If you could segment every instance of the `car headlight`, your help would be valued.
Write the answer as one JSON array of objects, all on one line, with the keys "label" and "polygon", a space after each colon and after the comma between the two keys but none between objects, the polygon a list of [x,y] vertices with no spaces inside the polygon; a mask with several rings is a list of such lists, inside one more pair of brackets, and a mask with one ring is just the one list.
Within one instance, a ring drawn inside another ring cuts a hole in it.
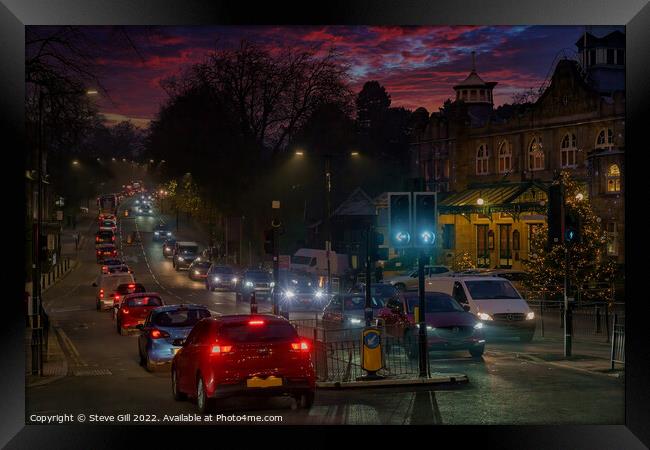
[{"label": "car headlight", "polygon": [[361,319],[355,318],[351,318],[349,319],[350,323],[355,324],[359,324],[361,323]]},{"label": "car headlight", "polygon": [[526,318],[526,320],[532,320],[536,317],[535,316],[534,312],[530,311],[532,312],[527,313]]},{"label": "car headlight", "polygon": [[[426,328],[429,331],[435,330],[435,328],[431,326],[427,325]],[[419,324],[415,324],[415,327],[419,329],[420,327],[420,325]]]},{"label": "car headlight", "polygon": [[201,274],[200,273],[198,270],[194,270],[194,274],[197,275]]},{"label": "car headlight", "polygon": [[171,236],[173,234],[171,232],[167,232],[167,236]]},{"label": "car headlight", "polygon": [[289,299],[294,297],[295,296],[294,292],[290,290],[287,290],[284,292],[284,296]]},{"label": "car headlight", "polygon": [[275,285],[275,283],[274,282],[270,282],[270,287],[274,287]]},{"label": "car headlight", "polygon": [[314,296],[315,294],[315,298],[322,298],[324,294],[325,293],[321,290],[316,290]]},{"label": "car headlight", "polygon": [[177,256],[177,260],[179,261],[183,261],[184,259],[183,257],[179,256]]},{"label": "car headlight", "polygon": [[195,260],[200,262],[201,260],[200,256],[199,258],[198,256]]},{"label": "car headlight", "polygon": [[482,329],[484,325],[483,324],[482,322],[479,322],[474,325],[474,329]]},{"label": "car headlight", "polygon": [[488,314],[486,313],[478,313],[477,316],[480,320],[490,321],[494,319]]},{"label": "car headlight", "polygon": [[159,235],[159,231],[155,231],[155,235],[158,236]]},{"label": "car headlight", "polygon": [[231,280],[232,283],[236,283],[238,282],[238,278],[237,277],[233,277]]},{"label": "car headlight", "polygon": [[253,287],[253,282],[249,281],[246,281],[245,284],[246,287]]},{"label": "car headlight", "polygon": [[214,278],[213,276],[213,281],[218,282],[220,282],[220,278],[216,276]]}]

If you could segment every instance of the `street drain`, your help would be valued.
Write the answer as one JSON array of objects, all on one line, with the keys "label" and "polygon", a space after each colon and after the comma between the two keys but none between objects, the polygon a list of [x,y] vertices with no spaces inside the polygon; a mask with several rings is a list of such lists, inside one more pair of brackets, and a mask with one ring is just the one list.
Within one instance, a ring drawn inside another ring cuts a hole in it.
[{"label": "street drain", "polygon": [[73,375],[76,376],[95,376],[112,375],[112,372],[108,369],[82,369],[78,370],[73,370]]}]

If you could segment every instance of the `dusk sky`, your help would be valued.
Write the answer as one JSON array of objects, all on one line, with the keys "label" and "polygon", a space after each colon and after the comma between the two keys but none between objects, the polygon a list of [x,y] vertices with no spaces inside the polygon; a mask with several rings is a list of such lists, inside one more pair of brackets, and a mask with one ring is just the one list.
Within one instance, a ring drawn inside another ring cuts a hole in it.
[{"label": "dusk sky", "polygon": [[[111,34],[101,27],[88,27],[91,35],[95,37],[101,56],[98,61],[103,68],[102,79],[111,99],[99,99],[100,110],[110,122],[129,119],[139,126],[145,126],[155,115],[167,96],[159,85],[160,80],[193,63],[202,61],[207,53],[217,48],[237,46],[242,38],[254,41],[270,48],[322,44],[324,51],[332,45],[341,52],[343,61],[349,65],[350,82],[355,94],[367,80],[376,80],[386,87],[392,99],[392,106],[401,106],[412,109],[422,106],[435,112],[447,98],[453,97],[453,85],[463,80],[471,70],[471,51],[477,52],[477,71],[484,80],[498,82],[494,92],[496,106],[511,101],[513,93],[530,88],[538,89],[549,73],[557,55],[575,56],[575,43],[582,35],[585,27],[571,26],[478,26],[394,27],[362,26],[227,26],[193,27],[128,27],[129,33],[140,54],[123,45],[114,44]],[[601,36],[616,28],[612,27],[589,27],[591,33]]]}]

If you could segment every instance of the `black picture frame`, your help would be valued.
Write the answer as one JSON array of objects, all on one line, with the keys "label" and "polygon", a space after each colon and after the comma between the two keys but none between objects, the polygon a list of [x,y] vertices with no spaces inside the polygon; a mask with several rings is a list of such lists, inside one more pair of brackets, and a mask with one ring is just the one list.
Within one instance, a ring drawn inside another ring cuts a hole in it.
[{"label": "black picture frame", "polygon": [[[650,445],[650,397],[648,391],[650,361],[647,332],[646,295],[639,277],[630,276],[647,238],[637,231],[644,224],[642,202],[635,204],[635,191],[639,193],[642,165],[638,161],[647,147],[648,106],[650,102],[650,7],[645,0],[577,0],[570,2],[562,0],[494,0],[490,2],[475,0],[439,1],[413,0],[406,2],[334,0],[322,4],[269,2],[256,4],[228,1],[215,2],[192,0],[50,0],[4,0],[0,5],[0,80],[4,157],[6,167],[2,182],[7,218],[5,232],[9,236],[23,236],[23,224],[18,217],[24,206],[20,195],[15,195],[24,180],[24,160],[17,149],[24,149],[24,26],[43,24],[133,25],[282,24],[349,24],[405,25],[524,24],[573,25],[609,24],[626,26],[626,142],[629,149],[639,150],[626,152],[626,250],[627,260],[626,292],[640,295],[628,303],[625,382],[626,388],[625,425],[562,426],[432,427],[413,429],[406,427],[364,428],[346,427],[346,433],[368,446],[378,447],[390,433],[410,446],[416,440],[441,442],[451,440],[454,446],[470,443],[489,448],[637,449]],[[146,440],[149,446],[170,442],[169,428],[158,427],[58,425],[25,425],[24,332],[21,283],[9,283],[5,299],[5,323],[1,328],[3,348],[0,376],[3,401],[0,444],[9,448],[132,448],[137,440]],[[192,427],[192,442],[216,447],[215,437],[229,432],[231,440],[246,434],[245,442],[250,443],[248,430],[256,429],[257,439],[298,444],[302,442],[336,445],[341,442],[335,428],[289,427],[259,428]],[[17,271],[17,278],[22,278],[21,264],[5,266],[7,271]],[[640,261],[638,267],[648,267]]]}]

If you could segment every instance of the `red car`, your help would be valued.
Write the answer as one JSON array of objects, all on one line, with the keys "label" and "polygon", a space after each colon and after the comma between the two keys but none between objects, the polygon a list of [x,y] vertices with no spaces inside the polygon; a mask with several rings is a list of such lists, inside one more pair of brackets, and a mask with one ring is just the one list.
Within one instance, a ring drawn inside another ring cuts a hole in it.
[{"label": "red car", "polygon": [[118,255],[117,249],[114,244],[102,244],[96,247],[96,257],[98,263],[102,263],[104,260],[109,259],[116,258]]},{"label": "red car", "polygon": [[[432,292],[426,292],[425,297],[427,335],[428,347],[430,351],[468,350],[472,357],[480,357],[484,353],[485,339],[481,321],[473,314],[467,311],[452,297],[444,293]],[[387,333],[395,337],[404,339],[405,351],[410,358],[418,358],[418,339],[419,325],[415,323],[414,313],[419,304],[419,296],[417,292],[405,292],[387,301],[386,307],[380,310],[376,316],[384,321]]]},{"label": "red car", "polygon": [[137,324],[144,324],[146,318],[151,310],[164,305],[164,302],[158,293],[148,292],[125,295],[116,312],[116,327],[118,334],[125,335],[132,329],[136,329]]},{"label": "red car", "polygon": [[171,370],[173,395],[176,400],[182,400],[188,396],[196,398],[199,410],[203,413],[211,411],[215,408],[217,399],[237,395],[268,396],[290,395],[295,398],[301,407],[310,408],[314,402],[315,374],[311,356],[311,343],[299,337],[294,327],[283,317],[271,315],[226,315],[217,317],[203,319],[196,324],[174,357]]}]

